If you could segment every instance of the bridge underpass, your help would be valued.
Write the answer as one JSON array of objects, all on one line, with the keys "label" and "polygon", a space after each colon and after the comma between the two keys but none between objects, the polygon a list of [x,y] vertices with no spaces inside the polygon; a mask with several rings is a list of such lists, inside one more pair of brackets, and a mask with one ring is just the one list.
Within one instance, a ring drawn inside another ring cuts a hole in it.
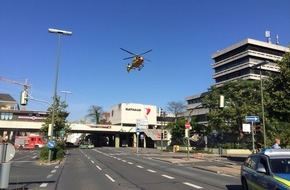
[{"label": "bridge underpass", "polygon": [[[98,147],[102,146],[119,147],[136,147],[137,141],[136,127],[129,126],[109,125],[102,125],[80,124],[70,124],[71,133],[84,133],[87,135],[85,140],[90,140],[94,145]],[[39,131],[42,126],[43,122],[38,122],[32,121],[26,122],[20,121],[22,122],[12,121],[0,121],[0,135],[3,137],[7,137],[8,141],[13,139],[13,136],[17,135],[20,133],[39,133]],[[157,136],[158,131],[153,130],[149,133],[150,132],[141,131],[139,135],[138,143],[139,147],[150,148],[156,148],[156,144],[155,141],[159,139],[152,138],[152,136]]]}]

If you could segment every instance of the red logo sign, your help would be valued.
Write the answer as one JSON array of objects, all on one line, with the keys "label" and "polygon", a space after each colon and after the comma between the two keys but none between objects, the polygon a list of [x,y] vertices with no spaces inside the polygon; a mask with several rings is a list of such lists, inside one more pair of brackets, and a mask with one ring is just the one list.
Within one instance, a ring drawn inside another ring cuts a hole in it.
[{"label": "red logo sign", "polygon": [[150,113],[151,109],[149,108],[145,108],[145,114],[148,115]]}]

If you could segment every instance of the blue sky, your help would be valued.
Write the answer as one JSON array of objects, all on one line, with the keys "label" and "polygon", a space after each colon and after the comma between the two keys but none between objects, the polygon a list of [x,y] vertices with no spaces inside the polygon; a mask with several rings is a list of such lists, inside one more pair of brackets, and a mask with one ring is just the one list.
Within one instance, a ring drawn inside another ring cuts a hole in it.
[{"label": "blue sky", "polygon": [[[74,121],[84,117],[91,105],[102,106],[106,112],[112,107],[120,103],[137,103],[153,105],[165,108],[170,101],[185,101],[186,97],[206,91],[214,82],[212,78],[213,72],[211,55],[219,49],[223,49],[246,38],[250,38],[265,41],[265,30],[271,30],[272,42],[278,33],[280,45],[289,46],[290,42],[290,1],[286,0],[271,1],[267,0],[201,0],[97,0],[75,1],[54,0],[46,1],[33,0],[21,1],[12,0],[6,1],[2,0],[0,4],[0,77],[22,82],[28,79],[28,83],[32,86],[29,93],[35,98],[52,103],[56,70],[56,63],[58,39],[57,35],[48,33],[48,28],[53,28],[72,31],[73,36],[62,36],[61,41],[61,50],[59,66],[58,93],[64,101],[64,94],[60,91],[71,91],[66,97],[70,114],[69,121]],[[140,71],[133,71],[128,74],[125,69],[130,60],[122,60],[130,55],[120,49],[121,47],[138,54],[153,48],[153,51],[143,56],[152,62],[145,62],[145,67]],[[22,86],[0,81],[0,93],[7,93],[11,95],[18,101]],[[48,105],[35,101],[30,101],[26,109],[33,110],[46,110]]]}]

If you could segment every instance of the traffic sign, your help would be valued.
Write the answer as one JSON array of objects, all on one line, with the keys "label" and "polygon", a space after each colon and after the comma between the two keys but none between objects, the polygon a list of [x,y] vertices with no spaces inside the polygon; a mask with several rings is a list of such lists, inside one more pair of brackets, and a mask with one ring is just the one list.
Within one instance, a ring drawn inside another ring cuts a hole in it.
[{"label": "traffic sign", "polygon": [[188,129],[190,129],[191,125],[190,127],[190,122],[186,122],[185,124],[185,128]]},{"label": "traffic sign", "polygon": [[55,141],[51,140],[53,141],[49,141],[47,144],[47,146],[50,150],[51,149],[55,147]]},{"label": "traffic sign", "polygon": [[0,146],[0,162],[9,162],[15,155],[15,147],[10,143],[1,143]]},{"label": "traffic sign", "polygon": [[259,122],[259,116],[246,116],[246,121],[249,122]]}]

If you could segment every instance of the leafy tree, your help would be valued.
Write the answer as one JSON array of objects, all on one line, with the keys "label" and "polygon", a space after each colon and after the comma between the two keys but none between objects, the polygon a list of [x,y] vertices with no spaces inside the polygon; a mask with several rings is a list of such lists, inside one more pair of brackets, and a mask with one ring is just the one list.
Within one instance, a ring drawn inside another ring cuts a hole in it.
[{"label": "leafy tree", "polygon": [[268,111],[271,118],[273,118],[277,119],[282,122],[290,122],[290,52],[287,52],[283,57],[283,59],[277,63],[280,68],[280,73],[275,75],[276,74],[270,75],[270,77],[265,81],[266,89],[266,93],[267,94],[264,94],[269,96],[269,100],[265,106]]},{"label": "leafy tree", "polygon": [[[60,97],[57,97],[56,100],[55,109],[54,128],[53,132],[55,133],[52,135],[58,137],[61,130],[63,130],[67,133],[66,134],[70,132],[70,128],[68,123],[67,118],[69,115],[69,114],[66,110],[66,108],[69,106],[64,102],[60,102]],[[48,130],[49,126],[52,122],[52,116],[53,108],[52,106],[48,108],[48,116],[45,120],[45,122],[42,126],[41,131],[46,135],[48,134]]]},{"label": "leafy tree", "polygon": [[290,76],[290,52],[286,52],[281,60],[277,62],[277,63],[280,68],[280,74],[271,74],[269,78],[265,80],[265,84],[264,97],[266,97],[265,104],[265,109],[269,114],[266,121],[268,121],[266,125],[267,137],[267,144],[273,143],[275,138],[280,138],[281,140],[282,147],[285,147],[290,144],[289,135],[290,137]]},{"label": "leafy tree", "polygon": [[169,129],[172,136],[171,140],[171,144],[176,145],[184,145],[185,143],[184,139],[185,135],[185,124],[186,120],[183,118],[177,118],[176,122],[174,122],[168,123],[167,128]]},{"label": "leafy tree", "polygon": [[92,122],[96,123],[94,124],[98,124],[100,123],[100,119],[103,114],[104,114],[103,109],[103,107],[94,105],[93,105],[89,108],[88,112],[90,112],[85,116],[89,118],[90,118]]},{"label": "leafy tree", "polygon": [[[238,81],[226,83],[220,87],[212,87],[209,94],[203,99],[203,103],[206,104],[210,111],[208,115],[209,120],[208,127],[216,131],[221,134],[230,133],[233,141],[235,141],[241,138],[243,134],[242,131],[242,125],[245,121],[245,116],[250,115],[261,115],[260,96],[259,85],[259,81],[238,80]],[[224,95],[225,99],[225,108],[219,108],[219,99],[220,95]]]}]

